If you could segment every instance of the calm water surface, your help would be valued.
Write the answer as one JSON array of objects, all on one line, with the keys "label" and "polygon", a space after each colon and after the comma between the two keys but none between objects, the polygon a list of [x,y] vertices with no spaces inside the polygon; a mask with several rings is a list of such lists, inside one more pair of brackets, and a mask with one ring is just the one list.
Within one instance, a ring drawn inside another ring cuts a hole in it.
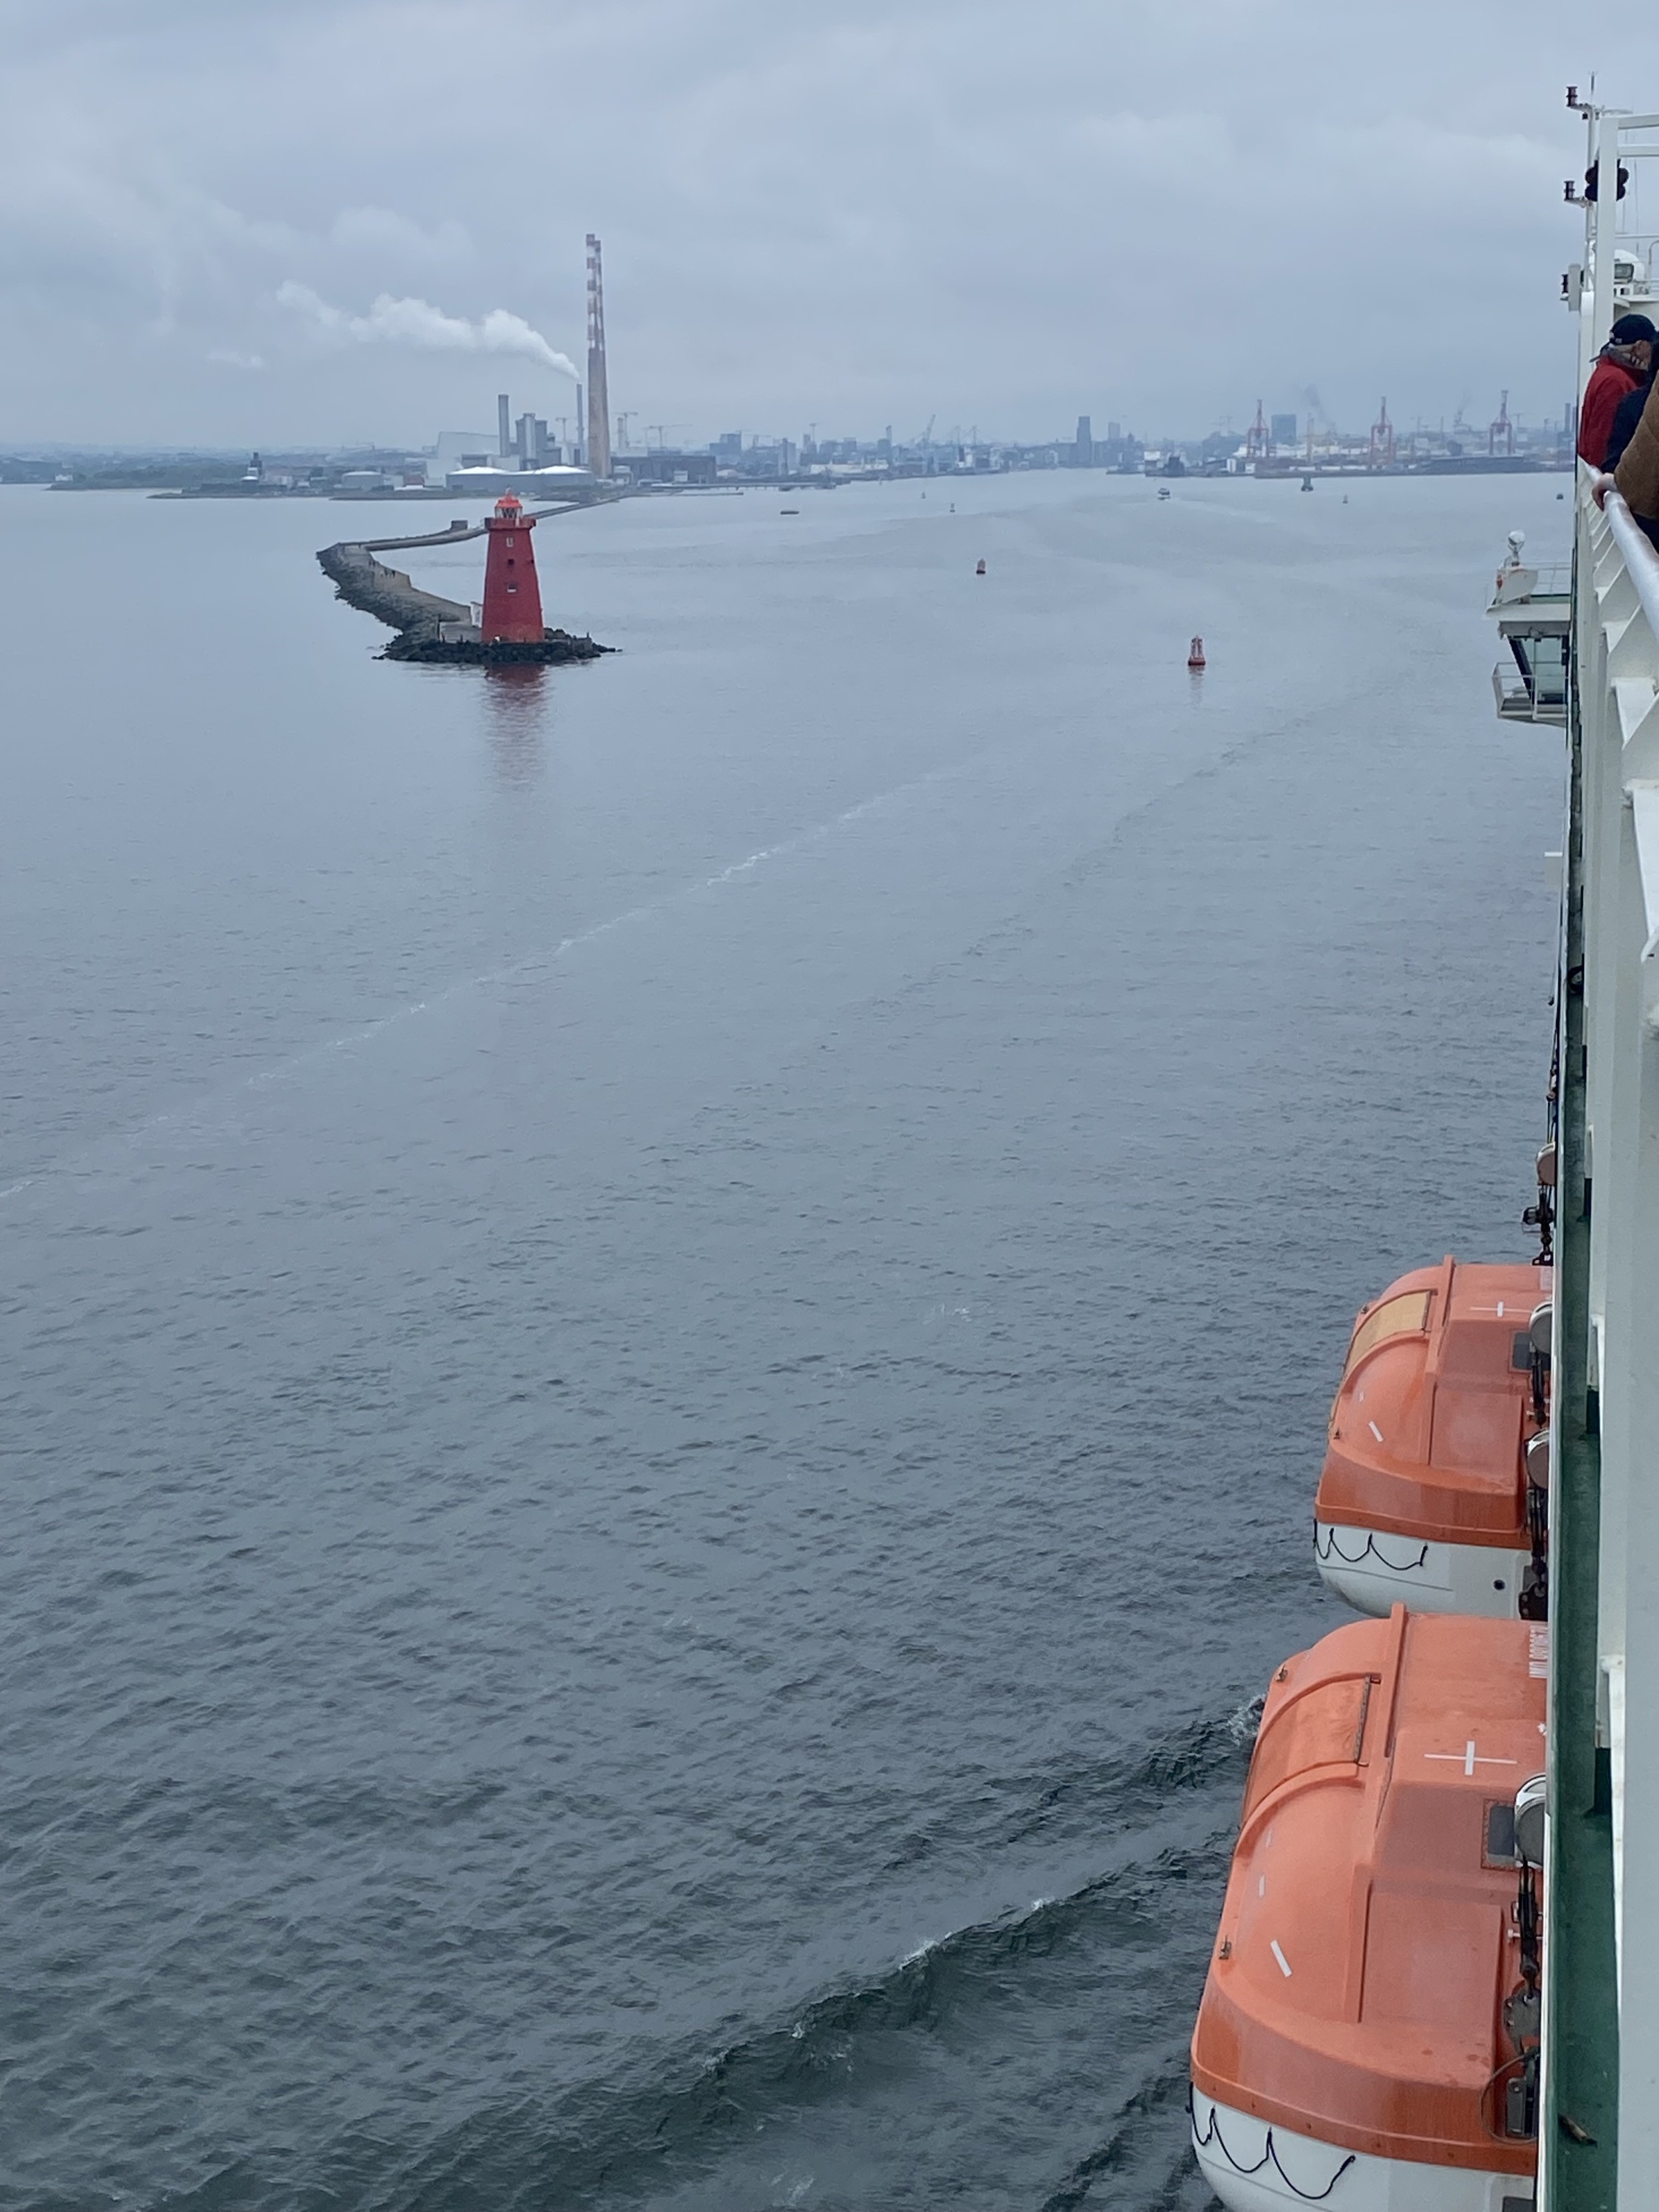
[{"label": "calm water surface", "polygon": [[[381,665],[377,627],[333,601],[310,552],[379,513],[0,491],[7,608],[3,1188],[8,2118],[0,2166],[12,2207],[497,2212],[1199,2207],[1185,2133],[1183,2050],[1215,1920],[1255,1697],[1278,1660],[1334,1624],[1306,1540],[1324,1416],[1353,1307],[1399,1270],[1447,1252],[1518,1256],[1546,1057],[1559,739],[1493,720],[1482,590],[1510,526],[1565,544],[1555,480],[1181,487],[1070,476],[803,495],[662,499],[545,524],[537,537],[550,616],[623,648],[597,665],[504,678]],[[473,545],[411,563],[418,581],[477,592]]]}]

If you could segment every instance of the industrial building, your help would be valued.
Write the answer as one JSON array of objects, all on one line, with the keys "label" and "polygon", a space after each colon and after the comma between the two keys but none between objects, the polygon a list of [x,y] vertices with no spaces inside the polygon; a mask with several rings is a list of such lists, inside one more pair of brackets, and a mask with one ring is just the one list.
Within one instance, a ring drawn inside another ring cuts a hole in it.
[{"label": "industrial building", "polygon": [[600,495],[600,482],[586,468],[563,464],[550,464],[534,468],[521,468],[510,459],[505,464],[488,461],[450,470],[443,479],[447,489],[466,495],[495,499],[510,493],[521,500],[534,501],[562,501],[586,504]]},{"label": "industrial building", "polygon": [[639,484],[650,483],[680,486],[713,484],[717,481],[717,459],[714,452],[707,449],[695,452],[663,448],[641,453],[630,453],[613,457],[613,469],[617,478]]},{"label": "industrial building", "polygon": [[496,500],[506,494],[532,501],[572,500],[586,503],[599,495],[599,477],[583,464],[580,447],[552,435],[548,421],[527,410],[514,416],[510,393],[498,393],[495,434],[459,431],[441,433],[428,465],[428,482],[456,492]]}]

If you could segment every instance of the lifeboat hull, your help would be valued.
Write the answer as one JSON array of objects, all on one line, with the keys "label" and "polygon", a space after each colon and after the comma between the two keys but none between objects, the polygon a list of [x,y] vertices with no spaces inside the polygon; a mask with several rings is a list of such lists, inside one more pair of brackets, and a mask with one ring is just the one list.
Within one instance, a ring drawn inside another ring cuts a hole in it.
[{"label": "lifeboat hull", "polygon": [[1212,2191],[1228,2212],[1288,2212],[1312,2203],[1330,2205],[1337,2212],[1534,2212],[1532,2184],[1514,2173],[1459,2169],[1350,2151],[1215,2103],[1194,2089],[1192,2102],[1192,2141],[1198,2163]]},{"label": "lifeboat hull", "polygon": [[1415,1610],[1471,1614],[1486,1618],[1513,1619],[1531,1562],[1528,1550],[1417,1540],[1362,1527],[1315,1522],[1315,1561],[1325,1585],[1360,1613],[1385,1619],[1395,1603],[1404,1602]]},{"label": "lifeboat hull", "polygon": [[1332,1412],[1315,1509],[1316,1565],[1326,1584],[1358,1610],[1380,1617],[1402,1601],[1417,1610],[1520,1618],[1522,1592],[1542,1577],[1533,1551],[1543,1534],[1531,1527],[1524,1454],[1545,1415],[1543,1376],[1534,1370],[1528,1333],[1531,1313],[1550,1293],[1551,1271],[1522,1264],[1474,1264],[1447,1260],[1401,1278],[1358,1316]]},{"label": "lifeboat hull", "polygon": [[1533,2199],[1538,2020],[1537,1876],[1515,1857],[1515,1796],[1542,1770],[1548,1629],[1521,1622],[1408,1612],[1397,1604],[1388,1620],[1354,1621],[1284,1662],[1267,1693],[1191,2053],[1194,2149],[1214,2191],[1235,2212],[1316,2202],[1358,2212],[1521,2212]]}]

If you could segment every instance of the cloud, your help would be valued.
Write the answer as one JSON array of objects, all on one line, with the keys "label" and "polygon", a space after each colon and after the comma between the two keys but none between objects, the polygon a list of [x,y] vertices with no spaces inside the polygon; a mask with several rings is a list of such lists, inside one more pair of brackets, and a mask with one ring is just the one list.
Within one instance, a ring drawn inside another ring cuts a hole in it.
[{"label": "cloud", "polygon": [[[734,428],[842,434],[974,422],[996,436],[1053,437],[1087,411],[1154,436],[1295,405],[1310,384],[1344,424],[1438,417],[1466,391],[1475,411],[1558,415],[1571,388],[1575,329],[1558,303],[1559,271],[1582,252],[1582,224],[1560,202],[1560,179],[1583,168],[1583,131],[1560,96],[1583,64],[1583,27],[1558,0],[1397,0],[1386,40],[1328,0],[1035,0],[1013,20],[998,0],[9,0],[0,115],[0,436],[189,442],[427,441],[441,422],[479,420],[509,358],[536,379],[581,353],[584,232],[605,238],[612,405],[688,423],[688,439]],[[1659,96],[1659,15],[1626,9],[1603,95],[1645,111]],[[483,56],[507,76],[512,113],[458,125],[442,100],[448,76]],[[1659,162],[1638,163],[1626,215],[1659,225]],[[232,374],[209,350],[262,357],[264,374]]]},{"label": "cloud", "polygon": [[215,347],[208,351],[207,359],[212,363],[251,371],[263,370],[266,365],[263,356],[256,353],[249,353],[228,348]]},{"label": "cloud", "polygon": [[423,351],[507,355],[528,359],[579,382],[580,374],[572,362],[523,319],[501,308],[491,310],[476,323],[449,315],[424,300],[380,294],[365,315],[355,315],[331,306],[308,287],[289,280],[277,289],[277,303],[307,319],[323,334],[357,343],[380,344]]},{"label": "cloud", "polygon": [[453,218],[444,219],[429,229],[397,211],[374,204],[344,208],[333,219],[327,235],[330,246],[343,253],[385,264],[392,259],[411,263],[457,262],[470,258],[474,250],[467,228]]}]

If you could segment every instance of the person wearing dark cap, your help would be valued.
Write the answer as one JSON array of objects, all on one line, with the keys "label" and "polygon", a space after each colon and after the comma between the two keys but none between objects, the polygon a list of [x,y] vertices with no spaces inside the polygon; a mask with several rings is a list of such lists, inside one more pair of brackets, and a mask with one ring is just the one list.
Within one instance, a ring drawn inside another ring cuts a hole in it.
[{"label": "person wearing dark cap", "polygon": [[1622,399],[1647,383],[1656,334],[1654,324],[1644,315],[1629,314],[1616,319],[1589,380],[1581,404],[1577,451],[1580,457],[1598,471],[1604,468],[1614,417]]},{"label": "person wearing dark cap", "polygon": [[1651,358],[1645,380],[1620,399],[1613,416],[1607,443],[1602,467],[1608,473],[1615,472],[1644,416],[1659,368],[1659,344],[1650,349]]}]

